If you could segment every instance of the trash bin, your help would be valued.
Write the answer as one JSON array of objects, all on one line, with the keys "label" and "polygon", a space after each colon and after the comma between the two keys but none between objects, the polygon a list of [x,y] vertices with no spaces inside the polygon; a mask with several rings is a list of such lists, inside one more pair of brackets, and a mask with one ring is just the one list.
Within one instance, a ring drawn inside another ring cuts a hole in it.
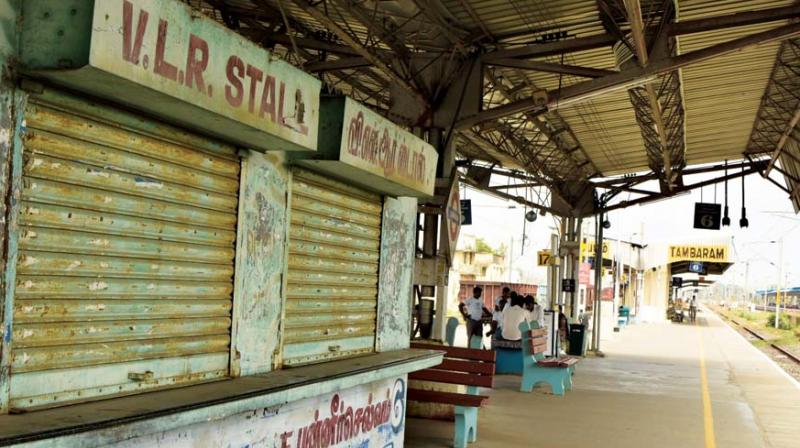
[{"label": "trash bin", "polygon": [[568,338],[569,342],[568,354],[575,356],[585,356],[585,338],[586,326],[582,324],[571,324],[569,328],[569,334]]}]

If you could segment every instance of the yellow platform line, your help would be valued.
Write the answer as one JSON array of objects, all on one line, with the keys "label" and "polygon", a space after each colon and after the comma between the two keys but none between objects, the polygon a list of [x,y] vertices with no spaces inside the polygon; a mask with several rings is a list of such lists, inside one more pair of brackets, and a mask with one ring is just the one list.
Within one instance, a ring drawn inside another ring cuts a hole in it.
[{"label": "yellow platform line", "polygon": [[[707,372],[705,361],[705,356],[702,332],[698,325],[698,336],[700,351],[700,362],[701,388],[703,408],[705,443],[705,448],[716,448],[712,408],[708,383]],[[697,320],[695,323],[697,327]]]}]

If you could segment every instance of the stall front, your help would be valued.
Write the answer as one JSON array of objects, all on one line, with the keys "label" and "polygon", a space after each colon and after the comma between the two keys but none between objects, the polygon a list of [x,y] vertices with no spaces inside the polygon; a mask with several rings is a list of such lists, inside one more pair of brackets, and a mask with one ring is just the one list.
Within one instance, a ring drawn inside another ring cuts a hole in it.
[{"label": "stall front", "polygon": [[43,446],[167,446],[227,445],[300,446],[403,445],[406,373],[440,363],[441,353],[408,349],[417,198],[432,195],[437,154],[433,148],[349,99],[320,99],[320,82],[176,0],[32,0],[9,5],[22,30],[18,42],[0,41],[3,80],[1,129],[5,207],[0,404],[0,444]]}]

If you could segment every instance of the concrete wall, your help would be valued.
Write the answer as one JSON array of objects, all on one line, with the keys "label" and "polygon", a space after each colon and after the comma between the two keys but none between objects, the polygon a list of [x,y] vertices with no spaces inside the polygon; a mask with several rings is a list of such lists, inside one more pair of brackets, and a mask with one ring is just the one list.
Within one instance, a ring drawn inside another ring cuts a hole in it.
[{"label": "concrete wall", "polygon": [[298,401],[235,414],[211,423],[199,423],[184,427],[133,438],[111,446],[115,448],[161,447],[166,448],[220,447],[274,448],[312,446],[392,447],[399,448],[403,446],[406,402],[406,376],[400,376]]},{"label": "concrete wall", "polygon": [[415,255],[417,208],[417,200],[413,198],[395,198],[387,197],[384,203],[380,260],[380,274],[379,278],[377,332],[376,349],[380,352],[408,348],[410,342],[411,320],[411,309],[413,293],[413,270]]},{"label": "concrete wall", "polygon": [[640,321],[649,322],[660,321],[665,319],[668,300],[669,288],[669,283],[671,279],[670,273],[668,265],[662,265],[655,268],[650,268],[645,270],[644,279],[644,288],[639,317]]},{"label": "concrete wall", "polygon": [[233,315],[232,372],[236,375],[250,375],[268,372],[278,363],[282,314],[285,301],[284,284],[287,254],[289,170],[285,167],[282,153],[263,154],[253,151],[245,151],[242,159]]},{"label": "concrete wall", "polygon": [[0,413],[7,412],[8,406],[7,402],[10,370],[10,361],[11,313],[4,310],[10,309],[11,299],[6,287],[9,281],[6,275],[6,261],[8,257],[6,240],[9,230],[6,203],[11,175],[11,162],[14,144],[19,144],[19,136],[15,131],[17,124],[16,110],[23,104],[24,96],[16,87],[13,75],[18,46],[18,21],[22,0],[0,0],[0,193],[4,197],[0,204],[0,255],[2,274],[0,278],[0,332],[1,336],[0,345]]}]

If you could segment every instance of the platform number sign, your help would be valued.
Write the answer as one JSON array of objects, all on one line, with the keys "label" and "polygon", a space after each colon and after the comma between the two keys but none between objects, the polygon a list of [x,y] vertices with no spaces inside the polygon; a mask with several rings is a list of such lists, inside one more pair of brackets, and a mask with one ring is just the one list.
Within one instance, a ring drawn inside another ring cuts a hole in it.
[{"label": "platform number sign", "polygon": [[704,262],[693,261],[689,263],[688,268],[689,272],[697,273],[699,274],[704,273]]},{"label": "platform number sign", "polygon": [[538,264],[538,266],[548,266],[553,263],[551,263],[552,253],[549,251],[543,250],[537,252]]},{"label": "platform number sign", "polygon": [[694,228],[710,230],[720,230],[721,214],[721,205],[712,203],[695,203],[694,220]]}]

